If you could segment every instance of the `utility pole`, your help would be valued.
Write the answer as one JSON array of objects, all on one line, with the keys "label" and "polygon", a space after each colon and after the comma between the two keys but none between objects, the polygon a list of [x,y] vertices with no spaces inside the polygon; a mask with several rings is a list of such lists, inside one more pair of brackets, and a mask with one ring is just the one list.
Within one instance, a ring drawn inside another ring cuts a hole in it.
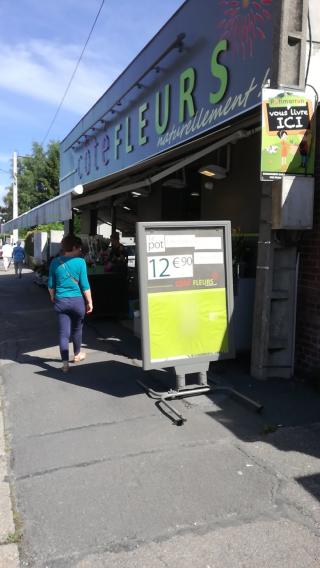
[{"label": "utility pole", "polygon": [[[17,170],[17,152],[13,152],[13,219],[14,219],[19,216],[18,215],[18,197]],[[18,229],[14,229],[13,232],[13,239],[14,243],[16,243],[18,239]]]},{"label": "utility pole", "polygon": [[[253,323],[253,336],[251,358],[251,375],[261,380],[272,376],[290,378],[293,372],[294,360],[294,338],[297,272],[297,250],[294,232],[286,231],[286,237],[282,243],[278,238],[276,230],[273,229],[273,191],[277,192],[277,184],[273,182],[262,182],[262,188],[255,301]],[[303,90],[305,86],[306,52],[308,0],[278,0],[277,5],[277,16],[275,20],[275,30],[273,44],[273,57],[270,87],[276,89],[292,89]]]}]

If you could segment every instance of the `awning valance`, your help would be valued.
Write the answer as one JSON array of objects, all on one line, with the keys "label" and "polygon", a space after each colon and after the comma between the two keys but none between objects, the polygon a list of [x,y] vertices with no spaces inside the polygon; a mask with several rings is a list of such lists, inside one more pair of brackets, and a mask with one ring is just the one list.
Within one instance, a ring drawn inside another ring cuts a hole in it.
[{"label": "awning valance", "polygon": [[72,218],[72,207],[71,202],[72,194],[81,194],[83,190],[82,186],[78,186],[69,191],[53,198],[24,213],[16,218],[1,225],[1,233],[11,233],[15,229],[27,228],[49,223],[68,220]]}]

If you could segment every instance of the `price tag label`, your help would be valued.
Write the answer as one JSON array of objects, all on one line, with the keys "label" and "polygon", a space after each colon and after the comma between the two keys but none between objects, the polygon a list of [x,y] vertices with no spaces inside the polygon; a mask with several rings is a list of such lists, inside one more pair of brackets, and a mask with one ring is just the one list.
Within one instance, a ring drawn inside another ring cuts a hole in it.
[{"label": "price tag label", "polygon": [[174,278],[178,278],[193,277],[193,255],[189,254],[189,255],[152,256],[148,257],[148,279],[151,280]]}]

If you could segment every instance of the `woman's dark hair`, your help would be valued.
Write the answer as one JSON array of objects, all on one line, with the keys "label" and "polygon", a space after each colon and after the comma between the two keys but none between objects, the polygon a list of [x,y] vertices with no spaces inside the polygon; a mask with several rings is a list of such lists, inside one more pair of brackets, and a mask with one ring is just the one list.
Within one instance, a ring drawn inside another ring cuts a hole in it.
[{"label": "woman's dark hair", "polygon": [[65,252],[71,252],[74,248],[78,249],[82,247],[82,242],[80,238],[75,236],[76,235],[69,234],[63,238],[61,243],[62,251]]}]

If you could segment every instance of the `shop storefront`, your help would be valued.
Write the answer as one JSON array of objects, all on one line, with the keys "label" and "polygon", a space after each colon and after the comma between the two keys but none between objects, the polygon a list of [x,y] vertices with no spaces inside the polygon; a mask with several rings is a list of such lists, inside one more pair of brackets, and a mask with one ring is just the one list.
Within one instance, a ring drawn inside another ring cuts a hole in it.
[{"label": "shop storefront", "polygon": [[81,212],[82,233],[94,235],[99,220],[108,221],[124,235],[135,236],[136,221],[231,220],[233,231],[236,347],[238,351],[249,350],[251,344],[253,307],[261,189],[259,179],[260,141],[260,112],[261,88],[267,82],[271,65],[274,7],[272,1],[267,7],[260,1],[255,8],[240,2],[236,10],[224,3],[188,0],[138,56],[61,144],[61,193],[79,184],[84,185],[84,195],[73,199],[73,206]]},{"label": "shop storefront", "polygon": [[[88,269],[95,281],[101,297],[109,297],[110,285],[105,283],[107,278],[103,257],[104,241],[97,236],[99,224],[106,223],[127,237],[135,238],[135,226],[138,221],[164,221],[231,220],[232,232],[235,308],[234,315],[236,352],[249,351],[255,339],[255,353],[263,343],[263,330],[253,331],[254,309],[256,321],[268,314],[271,330],[265,350],[269,352],[253,367],[255,376],[292,376],[294,368],[295,327],[298,268],[296,251],[284,240],[274,247],[281,271],[281,261],[292,274],[280,291],[267,289],[256,282],[258,245],[261,241],[261,227],[264,223],[266,188],[260,181],[261,133],[261,108],[262,88],[269,83],[278,29],[280,4],[274,0],[250,2],[216,2],[212,0],[187,0],[176,13],[125,70],[61,143],[61,162],[60,197],[71,195],[70,215],[64,217],[67,222],[71,217],[71,209],[81,216],[81,230],[95,264]],[[130,312],[138,296],[135,275],[131,270],[128,294]],[[83,186],[83,194],[72,195],[73,188]],[[102,300],[101,313],[109,308]]]}]

